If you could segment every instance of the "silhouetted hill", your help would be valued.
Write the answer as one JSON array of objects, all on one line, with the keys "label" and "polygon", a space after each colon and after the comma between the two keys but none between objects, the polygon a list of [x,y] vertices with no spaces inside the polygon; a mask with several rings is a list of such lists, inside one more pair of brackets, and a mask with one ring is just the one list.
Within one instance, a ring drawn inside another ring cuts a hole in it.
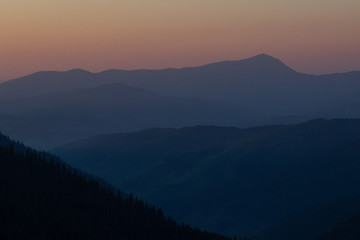
[{"label": "silhouetted hill", "polygon": [[[195,97],[203,100],[233,103],[269,115],[291,116],[295,115],[317,117],[325,117],[323,111],[335,105],[348,103],[356,100],[360,101],[358,94],[360,87],[360,72],[354,72],[339,74],[331,74],[318,76],[299,73],[293,70],[276,58],[263,54],[245,60],[220,62],[198,67],[178,69],[128,71],[118,70],[111,70],[98,73],[98,77],[106,81],[115,81],[152,90],[161,94],[182,97]],[[331,117],[344,117],[338,114]]]},{"label": "silhouetted hill", "polygon": [[[40,72],[0,84],[0,99],[19,99],[31,96],[69,91],[81,88],[88,88],[110,83],[122,83],[147,89],[163,95],[190,98],[198,98],[205,101],[216,102],[225,102],[239,105],[267,115],[294,116],[292,115],[326,117],[324,111],[334,106],[345,105],[354,102],[359,102],[360,98],[357,94],[360,88],[360,72],[339,73],[315,76],[296,72],[277,59],[266,54],[262,54],[251,58],[237,61],[227,61],[210,64],[198,67],[175,69],[149,70],[109,70],[98,73],[92,73],[77,69],[66,72]],[[331,117],[345,117],[334,112]]]},{"label": "silhouetted hill", "polygon": [[177,224],[172,218],[164,216],[162,210],[149,205],[131,195],[125,198],[119,192],[105,186],[95,179],[84,175],[80,172],[58,161],[55,157],[49,158],[48,154],[38,152],[28,148],[24,151],[17,151],[9,141],[8,144],[0,146],[0,239],[122,239],[126,240],[145,239],[182,239],[225,240],[229,238],[195,229],[186,224]]},{"label": "silhouetted hill", "polygon": [[[204,71],[221,72],[226,72],[231,73],[235,72],[244,73],[237,76],[264,76],[264,73],[266,73],[267,77],[282,77],[286,76],[290,77],[292,76],[296,76],[298,73],[283,63],[279,60],[273,57],[266,54],[261,54],[247,59],[235,61],[226,61],[208,64],[203,66],[197,67],[192,68],[197,69]],[[260,68],[263,71],[259,71]],[[186,69],[191,69],[190,67]]]},{"label": "silhouetted hill", "polygon": [[[220,86],[226,83],[238,84],[247,78],[251,78],[254,80],[268,81],[281,80],[276,78],[292,77],[302,75],[296,72],[277,59],[266,54],[262,54],[248,59],[236,61],[226,61],[209,64],[198,67],[192,67],[177,69],[145,70],[117,70],[113,69],[98,73],[91,73],[85,70],[79,69],[75,69],[68,71],[43,71],[8,81],[0,84],[0,99],[6,99],[25,98],[39,95],[56,93],[73,90],[81,88],[87,88],[109,83],[128,83],[131,85],[144,85],[145,88],[157,92],[161,86],[164,88],[163,94],[168,95],[180,96],[184,97],[182,93],[189,84],[199,85],[198,87],[205,89],[209,89],[210,84],[216,84]],[[189,93],[194,92],[194,89],[188,89]],[[218,91],[214,87],[211,92]],[[197,98],[199,94],[190,96]],[[214,80],[222,80],[218,82],[214,82]],[[176,91],[177,86],[181,88]],[[212,98],[211,101],[216,100]],[[172,95],[171,91],[174,91]]]},{"label": "silhouetted hill", "polygon": [[265,127],[246,129],[211,127],[196,127],[176,129],[154,129],[137,132],[99,136],[60,147],[53,151],[75,166],[102,177],[126,191],[130,190],[143,197],[157,203],[179,219],[183,219],[200,226],[216,231],[228,233],[242,233],[255,235],[286,216],[311,205],[359,194],[360,148],[360,120],[315,120],[303,124]]},{"label": "silhouetted hill", "polygon": [[47,95],[55,93],[65,92],[70,91],[81,88],[92,87],[97,86],[101,84],[97,79],[95,75],[87,71],[79,69],[74,69],[69,71],[64,72],[56,71],[45,71],[39,72],[2,83],[0,85],[0,99],[1,101],[9,99],[27,99],[25,98],[41,95]]},{"label": "silhouetted hill", "polygon": [[[98,73],[92,73],[79,69],[63,72],[40,72],[0,84],[0,128],[5,133],[33,146],[47,148],[63,143],[97,134],[124,131],[133,131],[156,127],[180,127],[198,125],[213,125],[242,127],[297,123],[320,117],[331,118],[348,117],[352,118],[360,116],[359,104],[360,72],[354,72],[316,76],[296,72],[277,59],[268,55],[263,54],[251,58],[238,61],[226,61],[195,67],[178,69],[144,70],[127,71],[123,70],[110,70]],[[93,104],[84,103],[86,99]],[[81,95],[83,100],[74,95]],[[106,100],[106,105],[102,106]],[[87,121],[82,120],[86,117]]]},{"label": "silhouetted hill", "polygon": [[102,133],[136,130],[153,127],[176,127],[201,124],[226,125],[235,125],[248,120],[256,114],[234,105],[204,102],[194,99],[186,99],[162,96],[150,91],[136,87],[132,87],[121,84],[107,84],[95,87],[79,89],[69,92],[45,95],[29,98],[24,101],[18,101],[0,102],[0,126],[3,132],[28,144],[43,148],[49,148],[72,141]]}]

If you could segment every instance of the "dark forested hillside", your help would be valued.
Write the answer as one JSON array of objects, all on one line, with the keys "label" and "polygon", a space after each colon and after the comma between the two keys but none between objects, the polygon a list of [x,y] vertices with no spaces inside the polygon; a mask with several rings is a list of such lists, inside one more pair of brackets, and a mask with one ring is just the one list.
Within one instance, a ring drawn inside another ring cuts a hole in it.
[{"label": "dark forested hillside", "polygon": [[[132,133],[103,135],[66,145],[53,151],[75,166],[102,177],[125,191],[129,190],[161,206],[177,218],[186,220],[208,229],[229,233],[241,232],[255,235],[288,215],[312,205],[360,194],[359,186],[360,178],[360,120],[315,120],[305,123],[296,125],[274,126],[245,129],[203,126],[177,129],[153,129]],[[339,221],[335,215],[329,224]]]},{"label": "dark forested hillside", "polygon": [[[184,224],[180,225],[170,218],[165,216],[162,211],[139,200],[130,195],[124,199],[120,193],[108,188],[93,178],[86,176],[44,153],[40,153],[28,148],[18,152],[13,145],[1,144],[0,149],[0,239],[35,239],[39,240],[64,239],[118,239],[127,240],[144,239],[155,240],[166,239],[227,240],[228,238],[219,235],[201,231]],[[0,135],[0,139],[4,137]]]},{"label": "dark forested hillside", "polygon": [[0,135],[0,146],[3,145],[10,144],[11,142],[10,138],[1,134]]}]

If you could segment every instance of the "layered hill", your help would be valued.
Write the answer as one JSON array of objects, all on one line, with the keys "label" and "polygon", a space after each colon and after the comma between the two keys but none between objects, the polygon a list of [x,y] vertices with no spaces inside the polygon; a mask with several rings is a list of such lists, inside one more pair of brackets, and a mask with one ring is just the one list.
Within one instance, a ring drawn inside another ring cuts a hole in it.
[{"label": "layered hill", "polygon": [[122,239],[126,240],[145,239],[184,239],[227,240],[231,239],[217,234],[205,232],[185,224],[177,224],[171,217],[166,217],[162,211],[132,196],[124,197],[120,192],[107,187],[94,178],[85,175],[45,153],[41,153],[29,148],[20,151],[15,149],[16,143],[10,141],[6,143],[1,143],[0,150],[0,239],[7,239]]},{"label": "layered hill", "polygon": [[111,83],[122,83],[127,85],[141,87],[155,92],[162,95],[189,98],[198,98],[205,101],[216,102],[224,102],[240,105],[268,115],[293,116],[301,116],[306,115],[317,116],[327,114],[334,117],[340,117],[337,112],[326,112],[325,110],[338,106],[350,104],[360,101],[358,96],[360,72],[354,72],[320,75],[312,75],[300,73],[295,71],[279,60],[266,54],[262,54],[251,58],[237,61],[227,61],[209,64],[204,66],[178,69],[146,70],[109,70],[97,73],[91,73],[81,69],[77,69],[66,72],[40,72],[20,78],[8,81],[0,85],[0,99],[14,99],[69,91],[82,88],[89,88]]},{"label": "layered hill", "polygon": [[43,149],[56,146],[68,142],[102,133],[107,133],[138,130],[149,127],[177,127],[201,124],[224,125],[236,125],[249,120],[250,116],[255,116],[252,112],[234,105],[207,102],[194,99],[187,99],[163,96],[144,89],[115,83],[116,84],[106,84],[94,87],[79,89],[67,92],[48,94],[0,102],[0,126],[3,132],[24,142]]},{"label": "layered hill", "polygon": [[301,124],[242,129],[204,126],[175,129],[151,129],[140,132],[102,135],[66,145],[53,150],[66,161],[79,168],[102,177],[113,184],[125,190],[129,190],[163,207],[179,219],[183,219],[208,229],[226,233],[240,233],[256,235],[290,214],[312,205],[347,197],[360,193],[358,189],[360,164],[360,120],[315,120]]},{"label": "layered hill", "polygon": [[304,74],[295,71],[279,60],[266,54],[262,54],[251,58],[237,61],[228,61],[209,64],[204,66],[180,69],[150,70],[134,71],[112,70],[99,73],[96,76],[105,81],[114,81],[145,88],[161,94],[182,97],[194,97],[204,100],[230,103],[239,105],[267,115],[290,116],[345,117],[337,112],[325,111],[335,106],[347,105],[360,100],[358,93],[360,86],[360,71],[339,74],[315,75]]},{"label": "layered hill", "polygon": [[354,72],[315,76],[296,72],[274,57],[263,54],[245,60],[220,62],[198,67],[175,69],[126,71],[122,70],[110,70],[98,73],[92,73],[79,69],[63,72],[39,72],[0,84],[0,128],[5,133],[34,146],[45,148],[50,148],[63,143],[97,134],[124,131],[133,131],[156,127],[180,127],[198,125],[211,125],[246,127],[273,124],[281,124],[298,123],[319,117],[330,118],[360,118],[359,104],[360,72]]}]

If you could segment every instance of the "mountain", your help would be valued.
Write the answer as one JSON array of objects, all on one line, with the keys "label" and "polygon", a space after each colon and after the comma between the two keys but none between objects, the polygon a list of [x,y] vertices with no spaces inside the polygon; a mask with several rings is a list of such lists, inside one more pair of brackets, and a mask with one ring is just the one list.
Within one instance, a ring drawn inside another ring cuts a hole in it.
[{"label": "mountain", "polygon": [[358,173],[360,169],[360,120],[314,120],[303,124],[261,127],[245,129],[203,126],[174,129],[151,129],[138,132],[103,135],[68,144],[52,151],[74,166],[101,177],[126,191],[130,190],[162,207],[178,219],[183,219],[201,227],[228,234],[240,233],[251,236],[255,236],[290,214],[312,205],[360,194],[358,187],[360,180]]},{"label": "mountain", "polygon": [[[10,99],[23,98],[69,91],[84,88],[95,87],[103,84],[114,83],[122,83],[141,87],[161,94],[173,96],[198,98],[205,91],[212,95],[210,101],[216,101],[217,92],[226,86],[240,90],[252,81],[256,84],[272,84],[271,80],[280,83],[285,79],[308,75],[297,73],[278,60],[268,55],[263,54],[248,59],[237,61],[227,61],[209,64],[204,66],[178,69],[144,70],[109,70],[97,73],[91,73],[85,70],[79,69],[75,69],[63,72],[57,71],[44,71],[4,82],[0,84],[0,99]],[[238,88],[239,84],[245,86]],[[225,101],[221,97],[220,101]],[[224,97],[228,97],[227,93]]]},{"label": "mountain", "polygon": [[[266,54],[262,54],[251,58],[237,61],[220,62],[198,67],[176,69],[131,71],[113,70],[97,73],[98,77],[106,81],[115,81],[130,85],[146,88],[161,94],[182,97],[194,97],[204,100],[237,104],[267,115],[325,117],[323,111],[335,105],[346,104],[356,101],[360,101],[358,94],[360,87],[360,72],[352,72],[340,74],[314,75],[299,73],[293,70],[279,60]],[[338,118],[344,116],[334,115]]]},{"label": "mountain", "polygon": [[86,176],[77,170],[73,169],[61,162],[55,157],[49,158],[49,154],[41,153],[29,148],[24,151],[15,150],[14,145],[18,144],[11,141],[0,146],[0,210],[1,214],[0,223],[0,239],[122,239],[126,240],[145,239],[182,239],[229,240],[231,239],[214,233],[205,232],[186,224],[178,224],[170,217],[166,217],[161,210],[149,205],[142,200],[135,198],[131,195],[125,198],[119,192],[105,186],[92,177]]},{"label": "mountain", "polygon": [[102,133],[107,133],[123,131],[131,131],[154,127],[176,127],[201,124],[224,125],[237,125],[249,120],[257,114],[234,105],[207,102],[194,99],[186,99],[163,96],[141,88],[118,84],[104,84],[99,86],[74,90],[69,92],[57,93],[32,97],[22,100],[12,100],[0,102],[0,127],[3,132],[30,145],[44,149],[53,147],[68,142]]},{"label": "mountain", "polygon": [[270,115],[290,116],[294,115],[321,116],[324,110],[332,107],[359,101],[358,92],[360,86],[359,79],[360,71],[322,75],[318,76],[300,73],[293,70],[276,58],[265,54],[261,54],[248,59],[236,61],[227,61],[209,64],[205,66],[176,69],[148,70],[109,70],[97,73],[92,73],[79,69],[63,72],[40,72],[0,84],[0,101],[7,99],[20,99],[37,95],[57,93],[82,88],[88,88],[110,83],[122,83],[147,89],[162,95],[190,98],[197,98],[212,102],[224,102],[236,104]]},{"label": "mountain", "polygon": [[157,127],[181,127],[199,125],[211,125],[245,127],[275,124],[287,124],[298,123],[320,117],[327,118],[360,117],[359,107],[360,72],[354,72],[318,76],[299,73],[293,70],[279,60],[266,54],[262,54],[248,59],[214,63],[198,67],[175,69],[149,70],[112,70],[96,73],[76,69],[65,72],[50,71],[37,73],[12,80],[0,84],[0,128],[3,132],[32,146],[47,149],[68,142],[98,134],[138,130]]},{"label": "mountain", "polygon": [[35,73],[30,75],[15,79],[11,80],[5,82],[0,84],[0,101],[15,99],[24,99],[40,95],[46,95],[70,91],[77,89],[89,87],[93,87],[101,85],[101,82],[99,82],[95,75],[87,71],[80,69],[75,69],[68,71],[64,72],[54,71],[44,71]]}]

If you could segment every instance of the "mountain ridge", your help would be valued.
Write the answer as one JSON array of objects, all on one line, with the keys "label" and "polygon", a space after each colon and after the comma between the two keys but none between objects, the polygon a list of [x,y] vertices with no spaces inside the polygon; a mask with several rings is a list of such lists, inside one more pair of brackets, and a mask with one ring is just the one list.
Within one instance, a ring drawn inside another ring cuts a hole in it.
[{"label": "mountain ridge", "polygon": [[30,77],[37,77],[44,74],[72,74],[76,73],[81,74],[79,73],[91,75],[89,74],[100,75],[105,74],[111,72],[138,72],[136,71],[143,72],[166,71],[171,70],[180,70],[199,69],[206,68],[218,65],[235,64],[240,64],[245,62],[255,64],[261,62],[273,63],[273,65],[277,64],[285,69],[287,68],[290,72],[297,73],[310,76],[327,76],[347,74],[356,74],[360,72],[360,70],[353,70],[342,72],[337,72],[322,74],[312,74],[300,72],[295,70],[284,63],[284,62],[273,56],[265,53],[260,54],[250,57],[241,59],[233,60],[226,60],[216,61],[199,65],[186,67],[179,67],[157,68],[141,68],[131,69],[111,68],[99,71],[90,71],[86,69],[82,68],[74,68],[67,70],[46,70],[38,71],[18,77],[9,79],[4,81],[0,82],[0,85],[6,83],[13,81],[20,81]]},{"label": "mountain ridge", "polygon": [[[356,169],[360,169],[358,147],[360,147],[360,120],[347,120],[343,119],[333,120],[319,119],[300,124],[261,127],[246,129],[214,127],[210,126],[174,129],[156,129],[131,133],[111,134],[75,142],[58,148],[54,152],[76,166],[95,174],[104,174],[108,181],[125,189],[131,189],[138,194],[158,203],[176,216],[217,231],[229,234],[239,232],[249,236],[258,234],[272,223],[288,215],[309,205],[358,194]],[[170,203],[175,204],[178,208],[171,207]],[[207,204],[199,203],[203,199]],[[108,154],[104,154],[105,149]]]},{"label": "mountain ridge", "polygon": [[18,77],[13,78],[0,82],[0,84],[11,81],[18,80],[28,77],[41,74],[58,73],[83,73],[98,74],[105,73],[111,71],[121,71],[125,72],[138,71],[150,71],[173,70],[179,70],[195,68],[201,68],[213,65],[225,63],[240,63],[244,61],[261,60],[273,60],[291,69],[292,68],[289,67],[277,58],[265,53],[260,53],[262,54],[255,55],[251,57],[241,59],[233,60],[224,60],[207,63],[194,66],[182,67],[155,68],[141,68],[131,69],[111,68],[100,71],[92,71],[82,68],[74,68],[67,70],[44,70],[38,71]]},{"label": "mountain ridge", "polygon": [[[170,217],[165,215],[162,210],[132,195],[125,195],[117,189],[102,183],[96,178],[90,175],[86,175],[62,162],[56,157],[44,152],[39,152],[33,149],[25,147],[20,150],[16,150],[17,143],[10,141],[6,143],[0,143],[0,210],[1,214],[0,223],[0,239],[37,239],[41,240],[56,239],[122,239],[126,240],[149,239],[178,239],[187,240],[191,239],[218,240],[231,240],[230,238],[201,230],[184,223],[179,224]],[[8,138],[0,134],[0,139]]]},{"label": "mountain ridge", "polygon": [[[62,143],[91,136],[103,132],[131,131],[155,127],[177,127],[213,124],[223,126],[250,127],[280,123],[285,124],[296,123],[315,118],[335,118],[360,116],[360,95],[360,72],[322,76],[308,75],[296,72],[277,59],[263,54],[245,60],[222,62],[191,68],[176,69],[127,71],[117,70],[95,73],[77,69],[66,72],[44,72],[0,84],[0,127],[8,134],[33,146],[42,147],[49,143],[49,136],[64,136],[64,132],[74,132],[68,125],[64,124],[68,119],[77,118],[82,133],[65,139]],[[96,125],[88,124],[87,129],[80,122],[80,118],[92,120]],[[49,134],[55,128],[48,125],[54,122],[60,129],[59,135]],[[26,137],[31,129],[39,129],[40,133]],[[33,138],[40,136],[45,137],[41,139],[34,145]],[[118,125],[108,123],[109,118],[118,121]],[[110,84],[117,84],[122,87],[109,88]],[[88,104],[80,99],[80,95],[88,100]],[[54,105],[54,97],[58,97]],[[94,129],[100,125],[102,129]],[[73,105],[69,98],[74,100]]]},{"label": "mountain ridge", "polygon": [[151,127],[177,127],[198,124],[211,124],[234,125],[257,114],[234,105],[207,102],[195,99],[187,99],[160,95],[150,90],[118,83],[107,83],[101,85],[85,88],[79,88],[71,91],[60,93],[50,93],[27,98],[0,102],[0,127],[3,132],[30,145],[43,149],[53,147],[60,144],[97,134],[131,130],[138,130]]},{"label": "mountain ridge", "polygon": [[313,74],[302,72],[295,70],[289,66],[279,59],[271,55],[265,53],[261,53],[247,58],[236,59],[232,60],[222,60],[193,66],[183,67],[178,67],[156,68],[137,68],[133,69],[111,68],[99,71],[92,71],[82,68],[74,68],[67,70],[44,70],[38,71],[18,77],[13,78],[0,82],[0,84],[18,79],[22,79],[26,77],[31,76],[35,74],[50,73],[64,73],[79,72],[95,74],[100,74],[105,73],[111,71],[121,71],[125,72],[138,71],[151,71],[174,70],[178,70],[198,68],[202,68],[217,64],[236,63],[240,63],[244,61],[263,60],[273,60],[281,65],[285,66],[295,72],[307,75],[318,76],[326,76],[340,74],[344,74],[359,73],[360,70],[351,70],[342,72],[338,72],[319,74]]}]

